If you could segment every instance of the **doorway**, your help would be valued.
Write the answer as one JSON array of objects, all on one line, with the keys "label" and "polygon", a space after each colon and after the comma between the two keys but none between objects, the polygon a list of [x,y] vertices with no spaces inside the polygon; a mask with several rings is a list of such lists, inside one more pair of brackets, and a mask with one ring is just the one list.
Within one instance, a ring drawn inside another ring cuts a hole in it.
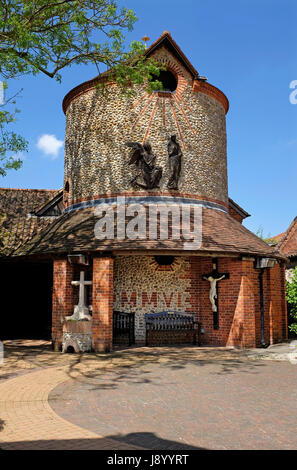
[{"label": "doorway", "polygon": [[52,286],[53,278],[53,270],[51,262],[11,262],[1,262],[1,289],[3,302],[2,307],[0,329],[0,340],[17,339],[38,339],[51,340],[51,335]]}]

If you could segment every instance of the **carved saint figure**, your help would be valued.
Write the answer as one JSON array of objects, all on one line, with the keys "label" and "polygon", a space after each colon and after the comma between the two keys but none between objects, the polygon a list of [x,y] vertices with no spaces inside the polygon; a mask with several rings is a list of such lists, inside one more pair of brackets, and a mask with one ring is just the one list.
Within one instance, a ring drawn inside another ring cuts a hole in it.
[{"label": "carved saint figure", "polygon": [[[156,156],[152,152],[152,148],[150,142],[146,141],[143,146],[137,142],[126,142],[126,146],[132,148],[129,165],[136,164],[138,168],[139,172],[133,179],[131,183],[136,185],[142,188],[147,189],[159,188],[159,183],[161,179],[163,171],[161,167],[156,165]],[[138,178],[142,178],[142,182],[138,182]]]},{"label": "carved saint figure", "polygon": [[215,312],[217,312],[217,306],[215,300],[217,297],[217,282],[225,278],[226,276],[224,273],[221,277],[217,278],[214,277],[210,275],[211,276],[203,276],[203,280],[204,279],[210,282],[210,286],[209,297],[212,307],[212,311]]},{"label": "carved saint figure", "polygon": [[178,190],[178,183],[180,175],[181,169],[181,162],[182,154],[181,149],[179,144],[176,140],[176,135],[172,135],[168,143],[168,149],[169,163],[170,175],[169,180],[167,186],[169,189],[173,189]]}]

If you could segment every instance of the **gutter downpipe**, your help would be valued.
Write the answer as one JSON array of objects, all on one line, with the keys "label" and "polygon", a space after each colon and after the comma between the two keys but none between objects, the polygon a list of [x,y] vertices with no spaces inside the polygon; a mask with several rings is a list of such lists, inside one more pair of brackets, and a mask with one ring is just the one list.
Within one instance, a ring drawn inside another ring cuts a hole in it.
[{"label": "gutter downpipe", "polygon": [[263,279],[264,269],[266,268],[261,268],[259,275],[260,298],[260,302],[261,322],[261,345],[263,348],[267,348],[269,346],[269,342],[267,345],[265,342],[265,330],[264,311],[264,302],[263,283]]}]

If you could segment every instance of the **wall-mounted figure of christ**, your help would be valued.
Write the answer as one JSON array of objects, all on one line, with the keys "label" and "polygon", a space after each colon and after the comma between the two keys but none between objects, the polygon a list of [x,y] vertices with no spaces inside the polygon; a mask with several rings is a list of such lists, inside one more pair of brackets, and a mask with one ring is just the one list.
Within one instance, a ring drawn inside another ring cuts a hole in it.
[{"label": "wall-mounted figure of christ", "polygon": [[227,276],[224,274],[220,277],[216,278],[211,275],[207,276],[203,276],[203,280],[204,279],[210,282],[210,286],[209,297],[212,307],[212,311],[215,312],[217,312],[217,307],[216,303],[217,295],[217,282],[225,278]]},{"label": "wall-mounted figure of christ", "polygon": [[162,176],[163,171],[161,167],[156,165],[156,156],[152,152],[152,148],[150,142],[146,141],[143,146],[137,142],[126,142],[125,145],[132,149],[130,157],[129,165],[134,164],[138,167],[138,172],[136,176],[132,179],[131,184],[135,184],[141,188],[148,189],[159,188],[159,184]]},{"label": "wall-mounted figure of christ", "polygon": [[179,144],[176,140],[176,135],[172,135],[168,143],[168,147],[169,165],[170,175],[167,187],[170,189],[178,190],[178,185],[181,169],[181,162],[182,154],[181,149]]},{"label": "wall-mounted figure of christ", "polygon": [[213,264],[213,268],[212,272],[208,274],[202,275],[202,280],[206,280],[210,283],[209,298],[211,304],[213,315],[213,328],[218,330],[219,326],[219,322],[218,299],[218,293],[217,286],[218,282],[224,279],[229,279],[230,276],[229,273],[219,273],[217,267],[217,259],[214,259]]}]

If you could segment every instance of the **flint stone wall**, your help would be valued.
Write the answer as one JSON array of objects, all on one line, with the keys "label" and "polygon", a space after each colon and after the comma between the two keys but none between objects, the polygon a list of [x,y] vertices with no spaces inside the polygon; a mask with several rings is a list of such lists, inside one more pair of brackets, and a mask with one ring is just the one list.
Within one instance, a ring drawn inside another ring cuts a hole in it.
[{"label": "flint stone wall", "polygon": [[130,313],[135,313],[135,339],[137,343],[144,343],[145,339],[145,313],[154,313],[162,311],[178,311],[182,312],[191,311],[191,307],[190,296],[188,291],[191,282],[189,273],[190,265],[189,257],[176,257],[174,263],[170,267],[166,267],[158,265],[153,256],[115,256],[114,284],[114,310]]},{"label": "flint stone wall", "polygon": [[225,110],[222,105],[214,98],[202,93],[192,91],[193,79],[187,71],[168,50],[162,48],[155,53],[158,60],[167,62],[178,78],[177,91],[163,98],[158,92],[148,96],[142,87],[135,87],[136,96],[130,97],[122,95],[115,85],[110,85],[106,96],[96,89],[90,90],[74,98],[67,109],[65,155],[65,179],[69,184],[69,196],[65,201],[66,205],[101,195],[139,191],[131,186],[130,182],[137,172],[135,165],[128,166],[129,156],[129,149],[123,144],[127,141],[137,141],[141,143],[145,140],[150,140],[154,153],[157,157],[157,164],[163,167],[163,176],[159,189],[152,192],[168,193],[167,185],[169,176],[167,145],[169,136],[175,133],[183,152],[182,169],[179,187],[179,193],[202,196],[226,202],[228,197],[227,181]]}]

